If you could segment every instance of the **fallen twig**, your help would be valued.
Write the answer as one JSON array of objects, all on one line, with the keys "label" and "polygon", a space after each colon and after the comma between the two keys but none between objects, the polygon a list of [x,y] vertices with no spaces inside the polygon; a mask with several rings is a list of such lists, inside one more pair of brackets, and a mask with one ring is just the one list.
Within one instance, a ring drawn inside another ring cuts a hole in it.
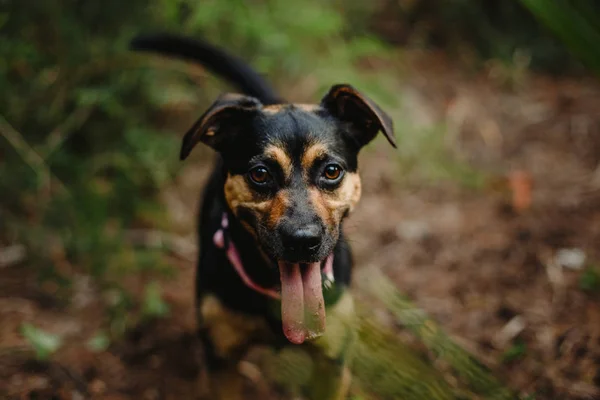
[{"label": "fallen twig", "polygon": [[82,126],[91,115],[94,108],[90,106],[88,107],[82,107],[77,109],[59,125],[49,133],[48,137],[45,144],[39,150],[44,159],[48,159],[66,140],[73,131]]},{"label": "fallen twig", "polygon": [[12,127],[4,117],[0,114],[0,134],[4,136],[22,158],[36,173],[39,177],[44,187],[50,187],[51,182],[54,180],[61,191],[66,192],[66,188],[62,182],[52,175],[51,171],[43,158],[27,143],[22,134]]}]

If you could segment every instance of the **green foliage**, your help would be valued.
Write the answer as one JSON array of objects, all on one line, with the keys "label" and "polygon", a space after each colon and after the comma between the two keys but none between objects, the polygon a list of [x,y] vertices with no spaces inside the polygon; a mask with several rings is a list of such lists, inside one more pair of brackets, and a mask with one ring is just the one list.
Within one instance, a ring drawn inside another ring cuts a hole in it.
[{"label": "green foliage", "polygon": [[361,280],[358,276],[355,282],[360,282],[360,288],[385,306],[403,326],[422,342],[427,349],[439,359],[448,364],[456,375],[459,381],[467,387],[468,391],[489,399],[516,399],[515,395],[496,380],[487,368],[480,363],[471,355],[451,340],[441,327],[402,295],[387,278],[377,271],[370,270]]},{"label": "green foliage", "polygon": [[103,332],[98,332],[87,342],[87,346],[91,351],[96,352],[103,352],[108,348],[110,344],[110,337]]},{"label": "green foliage", "polygon": [[512,346],[505,351],[502,358],[503,362],[508,363],[519,359],[525,356],[527,349],[526,344],[521,340],[517,340]]},{"label": "green foliage", "polygon": [[162,298],[159,284],[156,282],[151,282],[146,286],[142,306],[142,315],[147,318],[153,318],[165,316],[169,312],[169,308]]},{"label": "green foliage", "polygon": [[[154,202],[152,194],[169,180],[175,170],[173,152],[177,145],[176,138],[153,130],[153,116],[158,108],[147,101],[146,90],[156,73],[131,69],[132,65],[125,53],[125,46],[133,30],[143,29],[142,21],[152,21],[142,1],[133,1],[124,9],[119,1],[106,2],[100,7],[92,3],[80,4],[51,1],[30,3],[25,7],[19,2],[9,2],[9,16],[2,27],[8,38],[0,43],[5,59],[0,65],[1,108],[5,114],[0,127],[0,143],[4,160],[0,167],[0,189],[7,194],[2,200],[2,213],[10,216],[0,235],[14,237],[28,246],[35,260],[44,260],[46,264],[66,261],[102,280],[111,267],[119,263],[124,245],[124,230],[141,217],[140,212],[149,208]],[[64,274],[45,274],[54,279],[69,280]]]},{"label": "green foliage", "polygon": [[481,189],[485,182],[486,176],[484,171],[477,170],[457,157],[448,146],[447,128],[441,125],[424,128],[417,128],[411,125],[402,118],[398,117],[395,121],[399,134],[402,145],[398,150],[399,154],[398,162],[401,170],[401,176],[417,180],[419,184],[430,183],[435,184],[441,181],[448,181],[457,182],[466,188],[473,189]]},{"label": "green foliage", "polygon": [[131,327],[135,321],[132,315],[132,312],[134,308],[134,301],[131,294],[117,286],[105,290],[105,296],[108,307],[108,312],[107,312],[110,323],[109,330],[111,337],[119,338],[125,333],[127,329]]},{"label": "green foliage", "polygon": [[[536,2],[538,8],[550,11],[568,7],[567,1],[521,0],[492,1],[484,0],[418,0],[409,2],[396,2],[382,18],[387,18],[398,26],[397,36],[408,36],[407,40],[413,44],[442,47],[459,56],[466,56],[468,62],[474,58],[478,61],[498,60],[500,64],[512,64],[517,53],[526,54],[532,68],[555,73],[560,73],[579,67],[563,44],[534,19],[525,7]],[[582,4],[582,9],[598,12],[597,4],[592,0],[584,0],[568,4]],[[571,19],[569,25],[578,24],[577,19]],[[570,18],[567,12],[562,20]]]},{"label": "green foliage", "polygon": [[[224,46],[248,61],[259,70],[267,75],[272,82],[284,90],[299,79],[316,78],[316,84],[309,94],[300,89],[303,95],[323,95],[328,85],[341,80],[354,83],[359,86],[379,86],[375,81],[356,69],[356,62],[368,57],[388,57],[389,53],[381,41],[365,32],[358,36],[355,27],[357,18],[350,19],[350,14],[356,15],[356,9],[349,10],[333,1],[306,0],[296,6],[291,6],[287,0],[265,0],[250,2],[239,0],[210,0],[202,2],[162,0],[159,4],[169,11],[164,14],[169,18],[175,18],[181,21],[181,27],[177,30],[193,35],[198,34]],[[371,7],[361,6],[360,21],[367,21],[372,12]]]},{"label": "green foliage", "polygon": [[598,268],[592,267],[587,267],[579,277],[579,287],[584,291],[592,293],[600,293],[600,272]]},{"label": "green foliage", "polygon": [[[414,350],[397,340],[393,333],[381,328],[379,324],[369,318],[364,318],[359,324],[359,338],[354,350],[352,372],[360,388],[370,393],[386,398],[400,398],[408,400],[430,399],[434,400],[446,400],[457,399],[456,392],[444,379],[441,373],[424,360],[420,358]],[[362,315],[367,315],[366,310],[362,310]]]},{"label": "green foliage", "polygon": [[22,335],[33,349],[37,360],[42,361],[47,361],[51,355],[57,351],[62,346],[62,339],[57,335],[51,334],[40,329],[28,323],[26,323],[21,326],[21,333]]},{"label": "green foliage", "polygon": [[564,0],[547,1],[541,0],[521,0],[522,4],[526,7],[563,42],[570,51],[596,73],[600,74],[600,50],[598,46],[600,39],[600,8],[597,1],[589,0],[568,1]]}]

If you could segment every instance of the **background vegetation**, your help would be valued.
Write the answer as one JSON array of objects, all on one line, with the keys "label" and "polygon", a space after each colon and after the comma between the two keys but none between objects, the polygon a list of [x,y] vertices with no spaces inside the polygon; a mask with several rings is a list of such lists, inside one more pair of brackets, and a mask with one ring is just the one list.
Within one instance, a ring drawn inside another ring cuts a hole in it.
[{"label": "background vegetation", "polygon": [[[169,309],[161,298],[159,280],[173,275],[173,269],[165,259],[163,245],[142,246],[130,237],[135,229],[170,229],[158,194],[172,182],[181,167],[177,159],[179,141],[187,123],[223,89],[223,84],[183,63],[128,53],[127,42],[139,32],[160,30],[205,37],[234,51],[263,72],[284,92],[298,100],[317,99],[329,84],[342,78],[363,88],[384,104],[396,105],[393,88],[401,56],[396,47],[441,48],[457,56],[475,72],[494,62],[508,71],[531,69],[554,74],[583,74],[587,67],[600,73],[600,9],[594,0],[545,2],[541,0],[503,1],[430,0],[369,2],[325,0],[307,0],[291,3],[287,0],[210,0],[202,1],[170,0],[94,1],[76,0],[24,1],[8,0],[0,11],[0,245],[17,253],[16,262],[34,275],[43,291],[64,306],[71,301],[73,275],[88,274],[106,295],[108,336],[114,341],[144,318],[164,315]],[[401,163],[413,165],[441,162],[442,176],[470,181],[476,172],[458,162],[440,145],[442,133],[435,131],[411,146],[411,138],[402,136]],[[35,346],[41,359],[60,344],[27,324],[22,332]],[[123,285],[126,275],[145,274],[149,276],[142,296],[133,296]],[[104,346],[104,336],[99,336],[94,344]]]}]

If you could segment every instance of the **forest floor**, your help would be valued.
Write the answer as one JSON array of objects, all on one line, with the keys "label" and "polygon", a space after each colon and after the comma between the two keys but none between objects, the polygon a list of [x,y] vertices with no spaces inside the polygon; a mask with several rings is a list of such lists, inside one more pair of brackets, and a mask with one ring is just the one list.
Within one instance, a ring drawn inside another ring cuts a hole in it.
[{"label": "forest floor", "polygon": [[[409,57],[403,76],[410,77],[399,84],[402,99],[401,112],[410,127],[397,124],[401,152],[403,143],[420,143],[423,158],[416,156],[413,163],[400,161],[383,140],[378,140],[360,158],[364,197],[346,225],[358,269],[375,268],[389,276],[400,290],[438,322],[453,339],[491,369],[502,382],[521,393],[535,394],[536,399],[600,399],[600,156],[600,84],[588,78],[554,79],[532,75],[520,77],[510,90],[488,76],[470,76],[435,55]],[[140,325],[103,351],[92,351],[85,345],[93,334],[107,325],[99,291],[86,276],[75,277],[73,304],[60,308],[34,284],[33,270],[25,265],[2,267],[0,285],[0,398],[19,399],[69,398],[136,399],[190,399],[196,389],[202,349],[194,335],[194,217],[200,190],[208,174],[209,162],[195,162],[185,167],[172,187],[164,190],[163,201],[170,212],[173,232],[184,239],[180,250],[169,256],[177,274],[160,284],[171,312],[165,318]],[[48,364],[34,363],[19,330],[22,322],[34,322],[36,326],[69,339]],[[434,137],[419,138],[442,124],[448,127],[441,146],[455,155],[462,165],[469,165],[466,173],[440,165],[446,179],[432,180],[419,163],[436,162],[436,152],[423,144]],[[140,294],[146,277],[136,277],[125,282],[130,292]]]}]

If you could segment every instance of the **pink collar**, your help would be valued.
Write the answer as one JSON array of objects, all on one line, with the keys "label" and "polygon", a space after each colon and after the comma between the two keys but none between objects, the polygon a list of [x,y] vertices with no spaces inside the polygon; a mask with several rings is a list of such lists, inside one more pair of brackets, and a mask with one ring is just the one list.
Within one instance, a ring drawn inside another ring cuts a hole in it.
[{"label": "pink collar", "polygon": [[[232,240],[229,240],[227,246],[226,252],[228,259],[244,283],[250,288],[259,293],[277,300],[281,300],[281,296],[278,290],[265,288],[255,283],[246,272],[244,268],[240,257],[236,247]],[[221,228],[214,233],[213,240],[214,243],[217,247],[222,249],[226,247],[225,240],[225,232],[228,227],[228,218],[226,213],[223,213],[221,223]],[[330,282],[333,282],[333,256],[329,256],[323,271]]]},{"label": "pink collar", "polygon": [[[242,280],[248,287],[262,294],[277,300],[281,299],[280,293],[274,289],[267,289],[257,284],[249,277],[244,268],[236,247],[230,239],[226,251],[227,257]],[[225,231],[228,226],[228,221],[227,214],[223,213],[221,224],[221,228],[214,234],[213,239],[214,244],[219,248],[225,248]]]}]

